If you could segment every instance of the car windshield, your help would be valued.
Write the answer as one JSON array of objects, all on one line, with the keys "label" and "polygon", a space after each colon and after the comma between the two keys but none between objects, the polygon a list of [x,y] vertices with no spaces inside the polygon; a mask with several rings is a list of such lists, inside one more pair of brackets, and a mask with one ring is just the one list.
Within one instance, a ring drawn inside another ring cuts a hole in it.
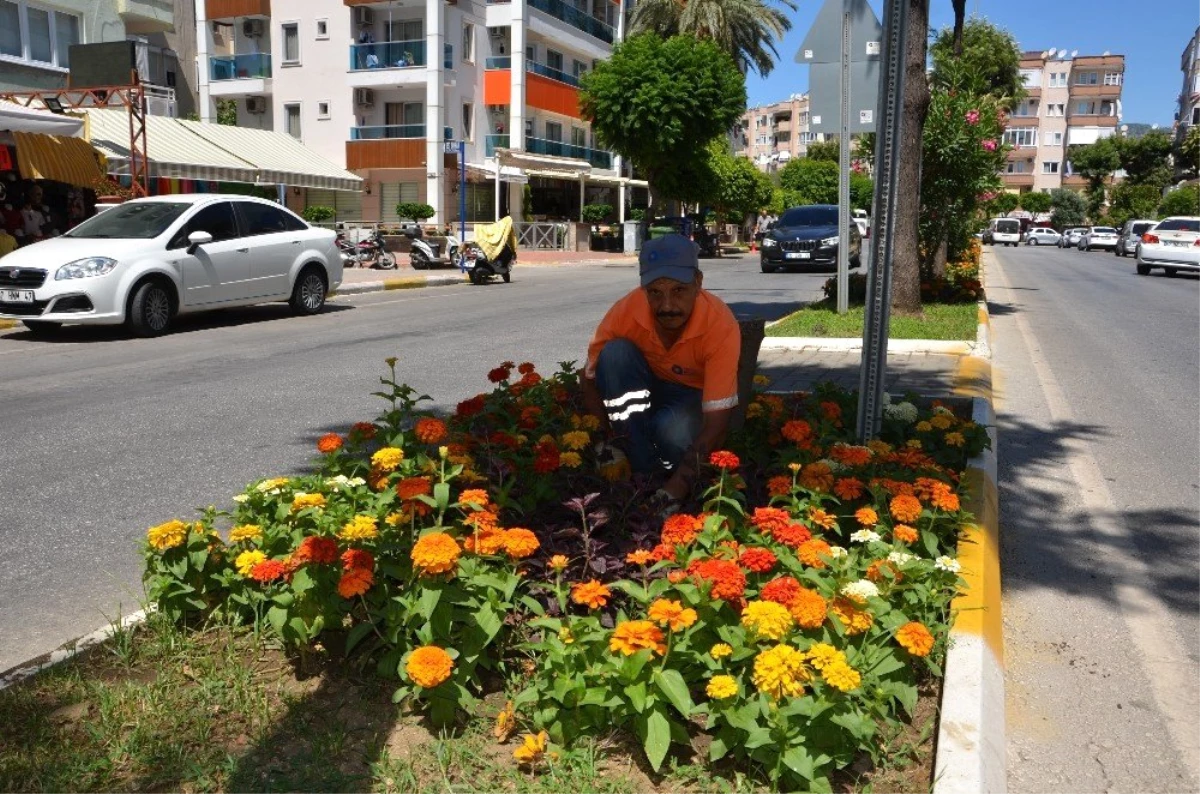
[{"label": "car windshield", "polygon": [[1140,235],[1155,225],[1153,222],[1147,222],[1145,223],[1140,223],[1134,224],[1131,231],[1135,235]]},{"label": "car windshield", "polygon": [[786,210],[780,218],[777,227],[797,227],[836,226],[838,222],[838,209],[834,207],[811,205],[812,206],[799,207]]},{"label": "car windshield", "polygon": [[1163,221],[1156,226],[1154,231],[1175,231],[1200,232],[1200,219],[1184,218],[1176,218]]},{"label": "car windshield", "polygon": [[179,202],[138,202],[116,206],[82,223],[64,235],[75,238],[152,239],[166,231],[191,205]]},{"label": "car windshield", "polygon": [[998,221],[996,224],[996,231],[1003,233],[1013,233],[1019,231],[1020,225],[1018,221],[1014,220],[1010,220],[1006,221]]},{"label": "car windshield", "polygon": [[1117,234],[1117,229],[1110,227],[1096,227],[1093,229],[1093,233],[1100,234],[1110,234],[1114,235]]}]

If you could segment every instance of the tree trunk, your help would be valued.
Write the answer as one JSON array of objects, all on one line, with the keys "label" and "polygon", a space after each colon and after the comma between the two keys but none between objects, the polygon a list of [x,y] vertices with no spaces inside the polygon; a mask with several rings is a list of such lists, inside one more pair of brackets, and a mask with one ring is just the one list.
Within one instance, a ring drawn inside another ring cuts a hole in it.
[{"label": "tree trunk", "polygon": [[935,251],[932,263],[932,273],[935,278],[939,278],[944,277],[948,258],[948,243],[944,238]]},{"label": "tree trunk", "polygon": [[899,161],[898,196],[894,245],[892,305],[894,309],[904,312],[920,311],[920,265],[918,228],[920,201],[910,199],[920,195],[923,128],[930,99],[925,70],[927,51],[928,17],[928,0],[909,0],[909,11],[905,59],[905,79]]},{"label": "tree trunk", "polygon": [[953,51],[956,58],[962,56],[963,48],[963,32],[966,4],[966,0],[952,0],[954,18],[953,37]]}]

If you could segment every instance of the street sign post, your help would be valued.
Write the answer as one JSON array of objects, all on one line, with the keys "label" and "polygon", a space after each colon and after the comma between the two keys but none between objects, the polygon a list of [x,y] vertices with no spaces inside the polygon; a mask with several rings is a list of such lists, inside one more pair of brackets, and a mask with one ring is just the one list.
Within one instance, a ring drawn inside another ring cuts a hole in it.
[{"label": "street sign post", "polygon": [[810,131],[838,134],[839,144],[839,233],[837,281],[837,312],[848,312],[849,285],[850,205],[849,176],[851,167],[850,134],[875,131],[875,108],[878,102],[877,62],[881,56],[881,25],[866,0],[826,0],[794,60],[810,65]]},{"label": "street sign post", "polygon": [[444,144],[444,152],[448,154],[456,154],[459,168],[459,197],[460,241],[465,241],[466,188],[465,140],[454,141],[448,139]]}]

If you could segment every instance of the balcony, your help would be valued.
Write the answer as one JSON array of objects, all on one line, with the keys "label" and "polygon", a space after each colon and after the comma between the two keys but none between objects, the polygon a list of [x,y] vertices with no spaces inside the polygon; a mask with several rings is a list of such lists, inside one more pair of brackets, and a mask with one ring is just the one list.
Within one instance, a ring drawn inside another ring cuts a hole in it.
[{"label": "balcony", "polygon": [[240,17],[271,17],[270,0],[206,0],[205,5],[206,20],[215,20],[230,19]]},{"label": "balcony", "polygon": [[395,139],[425,139],[425,124],[405,124],[400,125],[363,126],[351,128],[350,141],[366,140]]},{"label": "balcony", "polygon": [[496,149],[505,148],[509,148],[510,135],[502,134],[500,135],[489,135],[485,136],[485,157],[496,157]]},{"label": "balcony", "polygon": [[560,0],[529,0],[529,5],[538,10],[564,22],[610,45],[614,40],[613,29],[605,23],[574,7]]},{"label": "balcony", "polygon": [[1068,117],[1068,125],[1074,126],[1116,127],[1118,118],[1110,113],[1099,113],[1095,114],[1081,113],[1071,113]]},{"label": "balcony", "polygon": [[586,160],[594,167],[608,170],[612,168],[612,154],[607,151],[592,149],[562,142],[530,137],[525,140],[525,150],[531,153]]},{"label": "balcony", "polygon": [[[393,168],[415,168],[424,169],[426,162],[426,142],[421,138],[399,138],[381,137],[372,139],[356,139],[346,141],[345,147],[347,170],[355,170]],[[420,125],[400,125],[404,126],[422,126]]]},{"label": "balcony", "polygon": [[117,0],[116,5],[117,12],[125,24],[126,32],[143,34],[169,32],[175,32],[174,4],[172,0]]},{"label": "balcony", "polygon": [[535,61],[525,60],[527,73],[532,73],[578,88],[580,83],[578,77],[569,74],[560,70]]},{"label": "balcony", "polygon": [[425,40],[413,40],[349,45],[348,85],[355,88],[386,88],[401,85],[424,85],[426,78],[427,49]]},{"label": "balcony", "polygon": [[1111,98],[1119,98],[1122,90],[1122,85],[1098,85],[1072,85],[1070,92],[1071,98],[1080,97]]},{"label": "balcony", "polygon": [[237,55],[213,56],[209,58],[210,93],[215,97],[224,97],[267,94],[271,92],[272,63],[270,53],[254,53]]},{"label": "balcony", "polygon": [[1033,173],[1006,173],[1001,175],[1002,179],[1004,185],[1010,187],[1033,187],[1034,177]]}]

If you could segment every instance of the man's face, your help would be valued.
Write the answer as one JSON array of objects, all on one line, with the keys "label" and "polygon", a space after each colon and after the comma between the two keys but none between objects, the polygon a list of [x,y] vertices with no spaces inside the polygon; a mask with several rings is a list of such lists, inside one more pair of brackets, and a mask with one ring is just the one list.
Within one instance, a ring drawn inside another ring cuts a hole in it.
[{"label": "man's face", "polygon": [[702,274],[698,272],[693,282],[687,283],[667,278],[661,278],[644,287],[654,319],[661,329],[671,331],[679,330],[685,327],[691,315],[702,284]]}]

